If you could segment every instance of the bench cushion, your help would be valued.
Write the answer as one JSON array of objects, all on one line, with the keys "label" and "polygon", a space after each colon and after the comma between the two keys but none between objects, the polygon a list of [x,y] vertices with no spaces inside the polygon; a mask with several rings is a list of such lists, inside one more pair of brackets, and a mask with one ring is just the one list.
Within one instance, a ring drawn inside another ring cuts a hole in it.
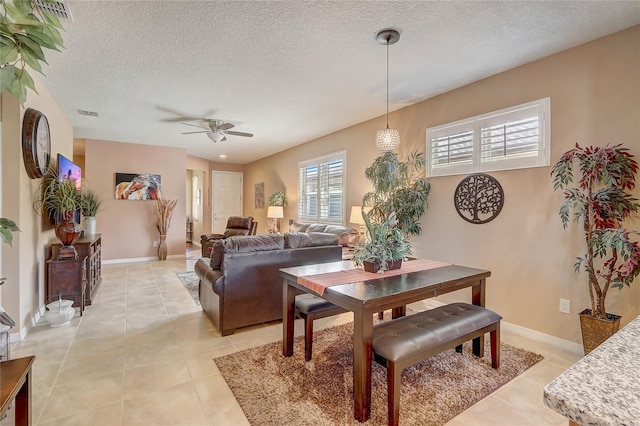
[{"label": "bench cushion", "polygon": [[453,303],[376,325],[373,332],[373,350],[379,355],[390,361],[395,362],[423,351],[430,347],[439,345],[490,325],[501,320],[501,316],[485,308],[465,303]]},{"label": "bench cushion", "polygon": [[314,296],[310,294],[305,294],[296,296],[295,303],[295,307],[302,313],[307,315],[325,311],[330,310],[337,309],[337,306],[319,297]]}]

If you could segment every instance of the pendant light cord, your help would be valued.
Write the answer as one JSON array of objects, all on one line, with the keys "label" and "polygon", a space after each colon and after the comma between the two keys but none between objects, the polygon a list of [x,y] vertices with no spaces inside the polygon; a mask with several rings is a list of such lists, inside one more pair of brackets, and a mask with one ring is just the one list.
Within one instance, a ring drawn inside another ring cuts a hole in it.
[{"label": "pendant light cord", "polygon": [[388,106],[389,102],[388,96],[389,90],[389,40],[391,36],[389,35],[387,39],[386,48],[387,52],[386,63],[386,99],[386,128],[388,129],[389,127],[388,122],[389,114],[389,110]]}]

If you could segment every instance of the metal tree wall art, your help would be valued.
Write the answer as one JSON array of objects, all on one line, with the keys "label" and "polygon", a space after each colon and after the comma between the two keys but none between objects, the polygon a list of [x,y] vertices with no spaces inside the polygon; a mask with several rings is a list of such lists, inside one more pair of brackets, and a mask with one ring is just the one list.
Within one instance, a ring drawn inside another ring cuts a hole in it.
[{"label": "metal tree wall art", "polygon": [[494,219],[500,212],[504,203],[504,195],[502,187],[497,180],[489,175],[480,173],[470,175],[464,178],[457,186],[454,196],[454,205],[459,215],[465,220],[471,223],[478,224],[486,223]]}]

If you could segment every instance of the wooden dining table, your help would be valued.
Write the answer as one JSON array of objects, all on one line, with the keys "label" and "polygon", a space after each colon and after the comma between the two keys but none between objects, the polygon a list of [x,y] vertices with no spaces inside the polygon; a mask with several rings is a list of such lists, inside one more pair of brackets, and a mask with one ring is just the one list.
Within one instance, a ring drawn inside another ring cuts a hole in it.
[{"label": "wooden dining table", "polygon": [[[283,356],[293,356],[294,346],[295,295],[303,293],[311,293],[353,313],[353,381],[354,417],[362,423],[370,419],[371,407],[371,379],[373,330],[374,314],[389,309],[400,309],[410,303],[415,302],[465,288],[471,288],[471,304],[485,306],[485,293],[486,279],[491,275],[491,271],[450,264],[446,264],[424,270],[389,276],[382,274],[370,274],[362,271],[364,279],[337,285],[333,284],[322,289],[307,283],[317,277],[331,277],[346,273],[351,277],[358,277],[358,271],[349,271],[356,267],[349,261],[342,261],[279,269],[283,280]],[[484,336],[473,340],[473,353],[478,356],[484,356]]]}]

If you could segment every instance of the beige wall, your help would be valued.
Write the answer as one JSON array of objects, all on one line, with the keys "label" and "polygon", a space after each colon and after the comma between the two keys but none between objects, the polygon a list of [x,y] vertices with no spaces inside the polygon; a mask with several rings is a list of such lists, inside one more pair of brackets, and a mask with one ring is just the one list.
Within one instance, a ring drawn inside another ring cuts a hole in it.
[{"label": "beige wall", "polygon": [[[462,176],[432,178],[427,213],[421,221],[423,234],[413,239],[418,256],[492,270],[492,276],[488,281],[487,306],[502,314],[508,322],[574,342],[580,342],[577,312],[587,307],[586,277],[573,271],[574,260],[584,249],[578,227],[573,224],[564,232],[557,212],[563,196],[552,190],[549,167],[491,173],[502,184],[505,194],[505,205],[500,215],[492,222],[482,225],[473,225],[461,220],[453,206],[453,193]],[[588,145],[601,145],[622,142],[640,157],[640,25],[630,29],[497,75],[394,112],[390,117],[390,125],[400,131],[402,143],[400,151],[402,157],[412,150],[425,150],[426,128],[546,97],[551,97],[551,164],[577,142]],[[384,126],[384,116],[335,133],[245,166],[245,212],[265,222],[267,209],[255,210],[253,203],[254,183],[265,182],[265,196],[277,190],[286,190],[290,205],[285,209],[284,230],[288,219],[297,217],[297,162],[343,149],[347,150],[347,214],[351,205],[359,205],[362,195],[372,187],[364,177],[364,170],[377,155],[373,142],[376,130]],[[608,310],[623,315],[624,324],[640,313],[640,286],[636,281],[631,289],[613,290],[608,300]],[[572,315],[559,313],[559,298],[570,299]],[[460,292],[439,300],[469,299],[468,292]],[[638,229],[640,221],[636,220],[633,226]]]},{"label": "beige wall", "polygon": [[2,217],[14,219],[22,231],[14,234],[13,247],[2,247],[2,275],[8,278],[6,284],[2,286],[2,305],[17,324],[11,331],[15,333],[19,332],[24,336],[32,324],[32,320],[37,319],[39,310],[44,304],[44,274],[46,262],[46,249],[51,242],[57,242],[50,223],[34,212],[33,205],[41,179],[31,179],[27,176],[22,157],[21,142],[22,120],[26,108],[34,108],[44,113],[48,120],[51,134],[51,145],[52,163],[55,164],[57,153],[61,153],[68,158],[72,158],[73,127],[37,75],[33,75],[38,94],[30,90],[23,109],[12,96],[5,93],[1,94],[2,110]]},{"label": "beige wall", "polygon": [[186,163],[186,151],[181,148],[171,148],[129,143],[124,143],[87,139],[85,143],[85,170],[86,186],[96,191],[103,199],[101,210],[97,214],[97,231],[102,234],[102,260],[140,259],[157,257],[157,248],[153,247],[153,241],[159,240],[159,234],[156,227],[156,201],[115,200],[115,173],[148,173],[161,175],[161,188],[163,199],[178,199],[167,236],[168,256],[185,255],[186,211],[185,197]]}]

